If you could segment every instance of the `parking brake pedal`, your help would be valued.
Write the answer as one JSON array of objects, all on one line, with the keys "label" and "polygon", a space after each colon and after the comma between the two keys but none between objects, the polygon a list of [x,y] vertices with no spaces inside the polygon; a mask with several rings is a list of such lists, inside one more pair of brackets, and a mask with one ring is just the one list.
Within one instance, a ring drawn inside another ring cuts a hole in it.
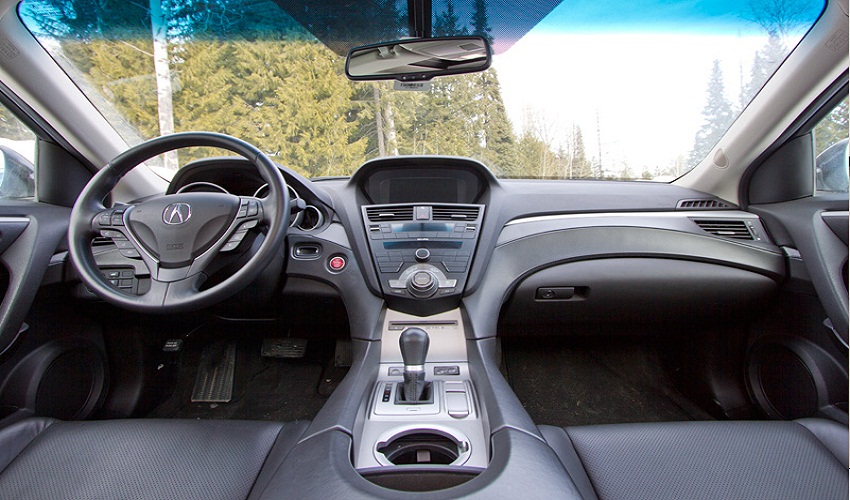
[{"label": "parking brake pedal", "polygon": [[284,358],[297,359],[302,358],[306,355],[307,339],[291,338],[286,338],[267,338],[263,340],[261,351],[261,356],[266,357]]},{"label": "parking brake pedal", "polygon": [[226,345],[214,344],[207,346],[203,351],[191,399],[191,403],[226,403],[231,401],[232,397],[235,371],[236,351],[235,342]]}]

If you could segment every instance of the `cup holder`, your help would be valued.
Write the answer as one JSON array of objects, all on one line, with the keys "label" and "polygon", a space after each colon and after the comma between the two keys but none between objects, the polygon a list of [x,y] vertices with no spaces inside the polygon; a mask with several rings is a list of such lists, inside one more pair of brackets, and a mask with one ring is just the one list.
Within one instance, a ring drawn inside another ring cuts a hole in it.
[{"label": "cup holder", "polygon": [[469,441],[463,435],[452,429],[412,427],[403,429],[395,429],[387,433],[385,439],[379,439],[376,444],[375,455],[378,462],[384,465],[394,465],[398,466],[409,465],[463,465],[468,459],[470,452]]}]

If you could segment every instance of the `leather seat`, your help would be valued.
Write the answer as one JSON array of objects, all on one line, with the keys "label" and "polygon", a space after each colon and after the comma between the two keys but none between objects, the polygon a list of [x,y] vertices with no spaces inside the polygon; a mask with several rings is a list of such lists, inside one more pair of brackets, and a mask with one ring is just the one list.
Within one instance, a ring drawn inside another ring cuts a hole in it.
[{"label": "leather seat", "polygon": [[694,422],[623,424],[563,428],[540,425],[541,432],[586,498],[617,499],[655,499],[794,498],[835,499],[848,497],[848,428],[834,422],[820,419],[805,419],[796,421],[744,422]]},{"label": "leather seat", "polygon": [[309,424],[305,421],[286,423],[242,421],[190,420],[119,420],[84,422],[64,422],[41,418],[29,418],[0,430],[0,498],[154,498],[245,499],[253,488],[264,484],[295,445]]}]

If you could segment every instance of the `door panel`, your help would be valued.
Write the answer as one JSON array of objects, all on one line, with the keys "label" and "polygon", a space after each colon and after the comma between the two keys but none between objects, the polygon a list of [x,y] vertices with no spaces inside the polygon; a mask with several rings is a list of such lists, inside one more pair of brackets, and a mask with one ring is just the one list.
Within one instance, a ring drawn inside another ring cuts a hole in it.
[{"label": "door panel", "polygon": [[62,265],[61,256],[58,262],[53,258],[64,246],[70,212],[69,208],[24,201],[3,200],[0,205],[0,261],[6,269],[8,277],[8,283],[0,305],[0,353],[5,352],[15,341],[45,275],[52,262],[56,265]]}]

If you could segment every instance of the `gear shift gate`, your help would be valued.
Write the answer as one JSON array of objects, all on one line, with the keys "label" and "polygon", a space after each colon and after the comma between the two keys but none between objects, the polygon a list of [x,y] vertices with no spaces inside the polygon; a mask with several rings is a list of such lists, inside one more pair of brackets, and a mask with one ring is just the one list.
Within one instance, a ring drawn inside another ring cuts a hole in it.
[{"label": "gear shift gate", "polygon": [[419,405],[434,404],[434,397],[433,384],[430,382],[425,383],[423,390],[419,399],[414,401],[406,400],[404,388],[404,382],[399,382],[395,395],[395,399],[394,404],[399,405]]}]

